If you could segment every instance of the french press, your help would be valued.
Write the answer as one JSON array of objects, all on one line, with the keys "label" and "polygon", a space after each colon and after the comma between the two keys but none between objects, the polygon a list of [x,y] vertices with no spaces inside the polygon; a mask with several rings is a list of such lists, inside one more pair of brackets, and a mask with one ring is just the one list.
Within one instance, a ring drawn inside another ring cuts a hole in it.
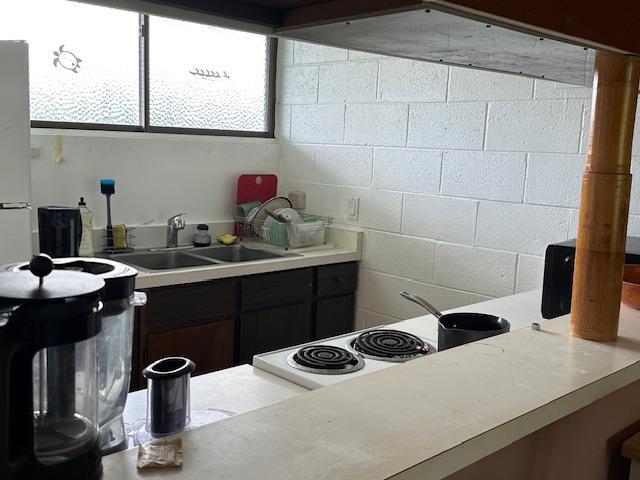
[{"label": "french press", "polygon": [[21,479],[25,478],[79,480],[99,478],[102,471],[98,430],[97,361],[96,337],[101,329],[103,280],[91,274],[68,271],[53,271],[53,261],[45,255],[33,257],[28,270],[0,272],[0,479]]}]

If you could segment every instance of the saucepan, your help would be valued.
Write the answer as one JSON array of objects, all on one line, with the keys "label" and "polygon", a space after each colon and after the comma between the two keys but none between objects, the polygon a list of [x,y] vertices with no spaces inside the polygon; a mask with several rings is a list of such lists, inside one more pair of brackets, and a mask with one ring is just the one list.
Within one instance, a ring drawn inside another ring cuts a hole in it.
[{"label": "saucepan", "polygon": [[508,332],[510,329],[510,324],[506,319],[489,314],[460,312],[454,313],[444,314],[431,304],[422,298],[406,292],[399,292],[402,297],[415,303],[423,307],[438,319],[438,351],[444,350],[493,336]]}]

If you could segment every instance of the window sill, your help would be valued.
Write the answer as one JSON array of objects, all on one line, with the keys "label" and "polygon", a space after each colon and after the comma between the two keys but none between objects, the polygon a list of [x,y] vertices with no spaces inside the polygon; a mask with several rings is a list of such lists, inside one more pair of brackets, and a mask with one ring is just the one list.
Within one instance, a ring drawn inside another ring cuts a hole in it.
[{"label": "window sill", "polygon": [[205,135],[179,134],[167,133],[131,132],[118,131],[100,130],[53,129],[45,128],[31,128],[31,135],[40,136],[86,137],[103,138],[137,139],[140,140],[165,140],[216,143],[234,143],[273,144],[277,143],[276,138],[235,136]]}]

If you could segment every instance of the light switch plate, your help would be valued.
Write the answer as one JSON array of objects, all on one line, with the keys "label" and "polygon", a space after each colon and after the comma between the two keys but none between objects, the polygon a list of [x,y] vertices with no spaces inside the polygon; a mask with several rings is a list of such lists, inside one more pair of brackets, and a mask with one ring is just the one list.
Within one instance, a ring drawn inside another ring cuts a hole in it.
[{"label": "light switch plate", "polygon": [[347,197],[347,220],[358,220],[359,214],[359,197]]}]

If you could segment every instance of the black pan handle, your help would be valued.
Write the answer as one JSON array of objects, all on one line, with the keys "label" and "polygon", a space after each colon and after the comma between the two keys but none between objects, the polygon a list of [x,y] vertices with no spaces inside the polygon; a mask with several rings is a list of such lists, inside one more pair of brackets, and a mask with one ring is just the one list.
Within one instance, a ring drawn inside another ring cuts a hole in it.
[{"label": "black pan handle", "polygon": [[419,305],[424,308],[432,314],[439,320],[443,315],[436,307],[422,298],[418,296],[409,293],[405,291],[399,292],[402,297]]}]

